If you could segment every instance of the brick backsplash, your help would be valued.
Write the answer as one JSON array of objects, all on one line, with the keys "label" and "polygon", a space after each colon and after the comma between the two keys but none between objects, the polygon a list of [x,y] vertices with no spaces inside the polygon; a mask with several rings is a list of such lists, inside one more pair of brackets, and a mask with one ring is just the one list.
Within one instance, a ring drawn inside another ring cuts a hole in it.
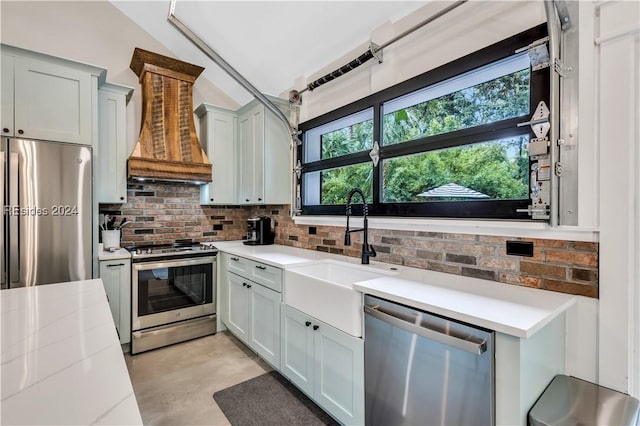
[{"label": "brick backsplash", "polygon": [[[466,276],[481,278],[499,282],[597,298],[598,294],[598,244],[589,242],[492,236],[435,232],[370,229],[370,242],[377,251],[376,260],[384,262]],[[269,215],[277,222],[276,243],[291,246],[356,257],[360,257],[362,237],[360,233],[352,235],[352,246],[344,246],[344,227],[326,226],[306,226],[296,225],[289,216],[289,206],[266,206],[249,210],[251,215]],[[506,241],[528,241],[534,244],[533,257],[525,257],[506,254]]]},{"label": "brick backsplash", "polygon": [[[370,229],[370,242],[378,253],[376,259],[383,262],[491,280],[506,284],[517,285],[598,298],[598,244],[589,242],[476,235],[452,233]],[[360,257],[362,234],[352,234],[352,246],[344,246],[344,226],[310,226],[296,225],[290,217],[288,205],[240,207],[234,206],[209,207],[199,205],[199,188],[192,185],[130,184],[128,188],[128,202],[121,205],[100,205],[100,211],[133,220],[123,229],[121,245],[169,243],[181,239],[204,241],[241,240],[246,237],[246,221],[248,217],[260,215],[270,216],[276,225],[276,243],[289,246],[356,257]],[[534,245],[532,258],[506,254],[506,240],[529,241]]]},{"label": "brick backsplash", "polygon": [[194,185],[166,184],[157,183],[151,184],[128,184],[127,203],[114,205],[100,205],[100,212],[115,215],[120,219],[125,217],[132,222],[122,229],[121,245],[171,243],[178,240],[188,240],[199,242],[226,240],[240,240],[246,236],[246,221],[249,213],[246,208],[235,206],[224,206],[212,207],[200,205],[200,188]]}]

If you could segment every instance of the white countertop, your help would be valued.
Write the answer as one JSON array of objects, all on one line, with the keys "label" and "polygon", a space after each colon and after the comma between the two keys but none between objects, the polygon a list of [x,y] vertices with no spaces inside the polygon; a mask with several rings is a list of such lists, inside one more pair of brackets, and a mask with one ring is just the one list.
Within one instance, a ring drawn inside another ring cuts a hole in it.
[{"label": "white countertop", "polygon": [[141,425],[142,421],[101,279],[90,280],[13,289],[0,291],[1,349],[0,378],[1,424],[83,424]]},{"label": "white countertop", "polygon": [[[396,272],[396,275],[357,283],[352,286],[355,290],[469,323],[520,338],[528,338],[565,311],[576,302],[576,296],[555,292],[505,284],[487,280],[372,261],[368,267]],[[360,258],[350,257],[279,245],[247,246],[238,241],[212,243],[221,251],[248,258],[281,268],[285,268],[324,259],[331,259],[360,264]]]},{"label": "white countertop", "polygon": [[130,252],[123,248],[119,248],[113,252],[102,250],[98,252],[98,261],[106,261],[124,259],[130,259],[131,257]]}]

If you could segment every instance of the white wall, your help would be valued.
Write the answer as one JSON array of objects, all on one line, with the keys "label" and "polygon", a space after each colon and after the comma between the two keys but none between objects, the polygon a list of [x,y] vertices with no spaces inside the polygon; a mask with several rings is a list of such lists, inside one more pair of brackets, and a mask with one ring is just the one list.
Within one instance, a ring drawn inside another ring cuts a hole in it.
[{"label": "white wall", "polygon": [[[127,108],[127,141],[130,152],[133,148],[138,137],[141,118],[141,93],[137,76],[129,67],[134,48],[138,47],[172,57],[176,56],[135,24],[108,1],[9,1],[1,0],[0,5],[0,42],[10,45],[96,65],[108,69],[106,81],[134,88],[134,94]],[[199,78],[194,85],[194,107],[203,102],[207,102],[234,109],[240,106],[205,78]]]},{"label": "white wall", "polygon": [[596,65],[596,127],[600,150],[600,265],[599,356],[598,383],[640,397],[640,208],[640,3],[636,2],[599,2],[594,9],[594,38]]}]

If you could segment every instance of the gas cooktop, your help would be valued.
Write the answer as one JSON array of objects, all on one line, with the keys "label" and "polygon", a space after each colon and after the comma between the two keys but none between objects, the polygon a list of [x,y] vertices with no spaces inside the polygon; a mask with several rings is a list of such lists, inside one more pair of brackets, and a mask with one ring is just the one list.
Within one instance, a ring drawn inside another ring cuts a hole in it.
[{"label": "gas cooktop", "polygon": [[197,257],[207,255],[215,255],[218,251],[216,247],[212,245],[195,242],[176,242],[178,243],[155,245],[137,245],[124,247],[132,254],[133,261],[140,261],[144,259],[171,258],[176,258]]}]

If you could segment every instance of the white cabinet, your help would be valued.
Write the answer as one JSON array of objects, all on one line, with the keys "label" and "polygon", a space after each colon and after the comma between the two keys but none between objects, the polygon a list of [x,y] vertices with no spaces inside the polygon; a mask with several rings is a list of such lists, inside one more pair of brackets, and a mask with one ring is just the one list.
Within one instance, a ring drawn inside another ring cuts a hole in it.
[{"label": "white cabinet", "polygon": [[[286,127],[272,112],[267,110],[262,104],[253,101],[239,110],[238,127],[239,149],[238,204],[290,204],[291,169],[290,156],[290,136]],[[285,110],[285,104],[278,102],[276,104]]]},{"label": "white cabinet", "polygon": [[343,424],[364,424],[364,341],[349,335],[329,325],[284,304],[281,315],[281,366],[280,371],[319,405]]},{"label": "white cabinet", "polygon": [[106,260],[100,261],[100,277],[103,283],[111,311],[121,344],[126,344],[130,342],[131,332],[131,264],[130,259],[117,259],[113,260]]},{"label": "white cabinet", "polygon": [[[220,296],[222,300],[221,313],[223,322],[233,334],[277,369],[280,364],[280,325],[281,279],[282,273],[280,269],[239,257],[222,254],[221,267],[226,268],[226,274],[220,274],[221,278],[226,277],[221,283]],[[274,274],[280,276],[280,280],[274,278]],[[275,281],[277,285],[270,284]]]},{"label": "white cabinet", "polygon": [[1,130],[3,136],[13,136],[14,132],[14,60],[13,56],[7,55],[3,53],[0,58],[1,74],[1,90],[0,97],[1,101],[0,110]]},{"label": "white cabinet", "polygon": [[237,176],[238,170],[237,163],[238,159],[237,148],[237,127],[238,117],[236,112],[208,104],[202,104],[194,111],[199,118],[200,130],[199,139],[212,165],[212,182],[201,186],[201,196],[200,203],[204,205],[225,205],[237,203]]},{"label": "white cabinet", "polygon": [[126,138],[126,106],[133,92],[133,88],[111,84],[103,84],[98,92],[99,101],[98,105],[99,111],[99,129],[98,146],[95,153],[97,158],[95,174],[95,182],[96,198],[99,203],[126,203],[127,187],[126,162],[128,157]]},{"label": "white cabinet", "polygon": [[230,272],[227,277],[228,281],[227,300],[225,301],[227,306],[226,312],[227,317],[224,321],[229,330],[239,339],[243,342],[248,345],[249,339],[249,307],[250,293],[247,288],[247,280]]},{"label": "white cabinet", "polygon": [[2,45],[2,135],[92,145],[94,141],[94,115],[96,111],[98,79],[103,77],[107,70],[4,45]]}]

